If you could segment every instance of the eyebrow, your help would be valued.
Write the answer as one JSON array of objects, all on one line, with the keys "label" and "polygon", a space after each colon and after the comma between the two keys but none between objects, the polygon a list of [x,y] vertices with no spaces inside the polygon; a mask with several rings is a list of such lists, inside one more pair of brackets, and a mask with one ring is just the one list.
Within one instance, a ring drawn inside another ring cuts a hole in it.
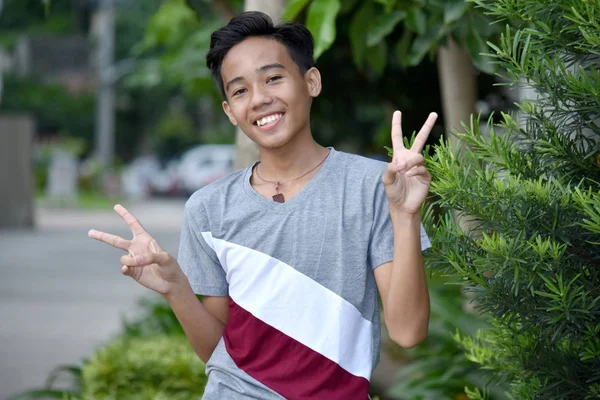
[{"label": "eyebrow", "polygon": [[[256,70],[258,72],[263,72],[270,69],[284,69],[286,68],[282,65],[278,63],[271,63],[273,64],[268,64],[261,67]],[[238,77],[234,78],[227,83],[225,89],[227,91],[229,90],[230,86],[234,84],[243,80],[245,79],[239,75]]]}]

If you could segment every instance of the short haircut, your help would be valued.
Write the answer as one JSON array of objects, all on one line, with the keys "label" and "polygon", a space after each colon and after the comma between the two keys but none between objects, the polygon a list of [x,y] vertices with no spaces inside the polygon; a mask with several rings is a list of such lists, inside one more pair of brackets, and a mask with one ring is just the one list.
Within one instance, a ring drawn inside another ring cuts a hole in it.
[{"label": "short haircut", "polygon": [[206,57],[207,65],[217,83],[222,94],[226,98],[221,72],[223,60],[231,48],[250,37],[261,37],[273,39],[284,45],[290,57],[298,66],[301,74],[314,66],[313,54],[314,50],[314,40],[309,30],[300,23],[292,22],[275,25],[269,16],[262,12],[248,11],[233,17],[227,25],[214,32],[211,37],[210,49]]}]

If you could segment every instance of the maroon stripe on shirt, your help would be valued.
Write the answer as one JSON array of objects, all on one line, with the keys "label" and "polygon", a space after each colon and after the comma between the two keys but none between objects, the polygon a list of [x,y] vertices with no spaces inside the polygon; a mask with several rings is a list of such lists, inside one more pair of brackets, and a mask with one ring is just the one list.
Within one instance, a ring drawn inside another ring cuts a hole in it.
[{"label": "maroon stripe on shirt", "polygon": [[[225,346],[227,351],[238,367],[249,375],[289,400],[331,400],[368,399],[369,381],[363,377],[355,376],[324,356],[262,321],[241,307],[230,298],[228,322],[223,335]],[[306,321],[298,321],[299,326]]]}]

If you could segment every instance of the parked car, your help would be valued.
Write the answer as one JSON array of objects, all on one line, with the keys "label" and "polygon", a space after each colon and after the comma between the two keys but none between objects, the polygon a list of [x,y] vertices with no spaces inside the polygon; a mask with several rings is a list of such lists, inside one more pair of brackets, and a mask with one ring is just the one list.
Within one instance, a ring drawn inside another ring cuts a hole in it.
[{"label": "parked car", "polygon": [[122,178],[125,184],[124,190],[129,197],[144,197],[148,195],[175,195],[179,193],[178,168],[179,163],[177,159],[174,159],[161,163],[156,155],[147,155],[138,157],[134,160],[124,169]]},{"label": "parked car", "polygon": [[213,144],[211,145],[201,145],[193,147],[182,154],[178,169],[178,180],[181,190],[188,194],[192,193],[206,185],[211,183],[223,177],[232,171],[235,152],[235,145]]}]

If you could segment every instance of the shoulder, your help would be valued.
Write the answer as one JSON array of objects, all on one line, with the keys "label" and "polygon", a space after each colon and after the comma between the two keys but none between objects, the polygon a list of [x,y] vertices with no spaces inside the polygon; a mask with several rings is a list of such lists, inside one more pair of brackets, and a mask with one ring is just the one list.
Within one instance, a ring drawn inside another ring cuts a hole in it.
[{"label": "shoulder", "polygon": [[380,177],[387,167],[387,162],[359,155],[337,151],[337,157],[339,164],[339,166],[346,176],[352,179],[357,177],[374,178]]},{"label": "shoulder", "polygon": [[220,207],[226,198],[235,196],[237,191],[242,190],[242,182],[248,169],[239,169],[212,183],[203,187],[192,194],[186,202],[185,207],[185,213],[187,217],[190,214],[195,215],[202,214],[206,214]]},{"label": "shoulder", "polygon": [[382,176],[387,168],[387,162],[359,155],[342,152],[336,152],[335,162],[330,171],[331,175],[327,185],[337,185],[337,189],[342,193],[351,193],[351,196],[346,196],[345,204],[354,208],[359,208],[365,210],[364,205],[378,203],[385,195],[385,190],[382,183]]}]

